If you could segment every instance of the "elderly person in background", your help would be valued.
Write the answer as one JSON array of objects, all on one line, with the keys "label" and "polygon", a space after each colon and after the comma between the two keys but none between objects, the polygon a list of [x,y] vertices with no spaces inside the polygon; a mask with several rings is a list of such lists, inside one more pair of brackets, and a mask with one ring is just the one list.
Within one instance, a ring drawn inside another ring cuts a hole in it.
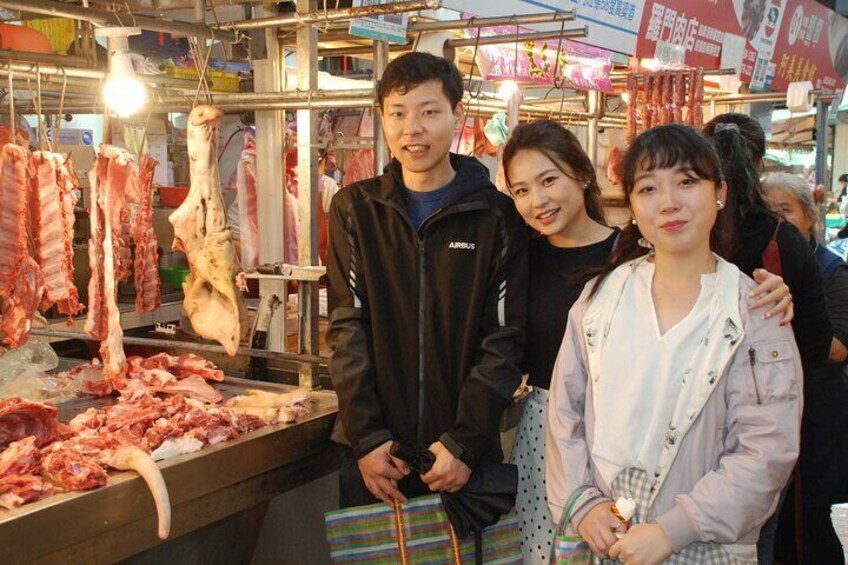
[{"label": "elderly person in background", "polygon": [[833,327],[833,337],[830,355],[827,363],[810,363],[804,376],[805,400],[802,428],[800,463],[803,518],[803,531],[804,563],[845,563],[841,545],[832,527],[829,515],[830,504],[848,500],[848,421],[848,378],[844,372],[848,341],[848,264],[817,241],[813,232],[819,218],[812,194],[804,180],[797,176],[784,173],[776,173],[767,177],[761,184],[768,201],[809,240],[814,250],[824,281],[828,311]]}]

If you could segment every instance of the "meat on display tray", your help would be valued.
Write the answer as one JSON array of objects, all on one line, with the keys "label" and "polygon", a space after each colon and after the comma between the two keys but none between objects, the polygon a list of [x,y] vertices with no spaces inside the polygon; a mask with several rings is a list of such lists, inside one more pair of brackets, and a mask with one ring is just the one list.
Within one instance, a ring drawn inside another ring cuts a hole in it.
[{"label": "meat on display tray", "polygon": [[[171,540],[331,472],[337,468],[338,457],[329,439],[338,406],[335,392],[315,391],[306,404],[311,413],[294,423],[268,426],[203,450],[158,462],[168,488],[172,510]],[[134,472],[110,472],[108,486],[85,492],[66,492],[8,511],[0,509],[0,547],[4,548],[3,563],[77,563],[112,562],[129,557],[161,543],[157,536],[157,515],[147,484]],[[245,392],[249,388],[279,393],[293,391],[293,386],[226,377],[224,382],[211,383],[226,399]],[[103,407],[115,402],[114,398],[76,398],[58,404],[60,420],[65,422],[91,407]]]}]

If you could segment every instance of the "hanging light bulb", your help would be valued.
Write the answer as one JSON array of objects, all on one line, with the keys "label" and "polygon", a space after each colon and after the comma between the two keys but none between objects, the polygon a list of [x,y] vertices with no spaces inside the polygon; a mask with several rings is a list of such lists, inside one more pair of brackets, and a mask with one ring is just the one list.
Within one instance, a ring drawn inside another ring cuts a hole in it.
[{"label": "hanging light bulb", "polygon": [[134,71],[131,57],[128,51],[128,36],[140,34],[141,30],[137,28],[99,28],[96,33],[101,36],[106,36],[108,40],[109,62],[109,76],[104,87],[103,93],[107,107],[113,112],[122,117],[127,117],[139,111],[145,104],[147,100],[147,92],[144,86],[137,78]]}]

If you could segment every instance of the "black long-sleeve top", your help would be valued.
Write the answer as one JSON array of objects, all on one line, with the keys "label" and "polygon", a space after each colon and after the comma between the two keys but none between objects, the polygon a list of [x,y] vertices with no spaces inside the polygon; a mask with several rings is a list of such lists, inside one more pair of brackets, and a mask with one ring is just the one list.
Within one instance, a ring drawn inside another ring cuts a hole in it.
[{"label": "black long-sleeve top", "polygon": [[803,362],[807,363],[826,360],[829,354],[833,330],[826,306],[826,300],[822,277],[813,251],[807,241],[797,228],[788,222],[781,222],[778,229],[777,219],[762,212],[752,211],[746,217],[737,235],[738,241],[737,249],[730,261],[751,278],[755,269],[763,267],[762,255],[777,227],[777,241],[781,262],[783,279],[790,289],[793,298],[795,317],[792,324],[794,334]]},{"label": "black long-sleeve top", "polygon": [[526,356],[523,368],[529,375],[529,384],[542,389],[549,389],[553,367],[564,335],[569,311],[582,293],[588,272],[604,267],[609,261],[619,230],[615,231],[604,240],[590,245],[574,248],[562,248],[553,246],[546,237],[537,237],[531,240],[528,247],[529,255],[529,301],[527,315],[527,333]]}]

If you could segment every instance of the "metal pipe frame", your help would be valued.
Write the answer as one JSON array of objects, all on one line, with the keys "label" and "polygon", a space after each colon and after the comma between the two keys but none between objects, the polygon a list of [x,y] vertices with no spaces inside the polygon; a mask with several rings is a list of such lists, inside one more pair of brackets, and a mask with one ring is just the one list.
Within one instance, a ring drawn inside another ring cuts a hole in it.
[{"label": "metal pipe frame", "polygon": [[[339,101],[330,100],[296,101],[262,101],[246,103],[220,103],[214,105],[225,113],[240,113],[246,111],[277,111],[312,110],[328,110],[344,108],[365,108],[373,106],[374,101],[371,97],[358,99],[347,99]],[[192,109],[194,100],[187,98],[179,101],[163,103],[155,102],[150,111],[153,116],[166,113],[187,113]],[[66,102],[63,113],[96,114],[104,112],[104,105],[101,99],[89,105],[72,105]],[[44,114],[59,113],[58,105],[46,105],[41,109]],[[22,107],[25,113],[31,114],[35,112],[35,108],[29,105]],[[0,115],[7,112],[0,104]]]},{"label": "metal pipe frame", "polygon": [[[723,103],[730,104],[752,102],[786,102],[786,93],[750,93],[748,94],[735,94],[714,96],[705,101],[723,104]],[[814,90],[809,93],[818,101],[831,101],[836,98],[835,94],[826,94],[819,90]]]},{"label": "metal pipe frame", "polygon": [[[319,117],[313,108],[297,109],[297,176],[299,180],[297,201],[298,219],[297,227],[299,264],[306,266],[319,265],[318,209],[320,205],[318,159]],[[319,288],[317,282],[303,281],[298,288],[299,329],[298,352],[304,354],[317,355],[319,348]],[[297,26],[297,84],[299,89],[314,93],[318,86],[318,33],[315,25]],[[310,389],[317,383],[317,368],[303,363],[298,369],[299,386]],[[295,15],[310,17],[317,12],[317,0],[298,0]]]},{"label": "metal pipe frame", "polygon": [[827,176],[827,165],[829,129],[828,122],[828,112],[831,102],[820,99],[816,103],[816,155],[815,162],[816,166],[815,175],[815,181],[817,185],[821,184],[827,187],[829,184]]},{"label": "metal pipe frame", "polygon": [[369,16],[393,14],[441,8],[441,3],[437,0],[411,0],[406,1],[349,8],[343,8],[325,11],[319,10],[300,12],[241,21],[225,22],[218,24],[216,28],[222,30],[236,30],[240,31],[255,30],[277,27],[298,27],[315,24],[344,21]]},{"label": "metal pipe frame", "polygon": [[588,36],[588,26],[568,29],[562,31],[558,30],[490,36],[475,38],[468,38],[449,40],[446,44],[447,47],[473,47],[476,45],[482,46],[531,41],[537,41],[563,39],[582,38]]},{"label": "metal pipe frame", "polygon": [[[619,79],[626,80],[627,77],[632,76],[640,78],[653,74],[652,72],[638,72],[634,73],[629,71],[614,71],[609,74],[612,79]],[[711,69],[704,69],[703,72],[704,76],[728,76],[736,74],[736,70],[732,68],[715,68]],[[663,69],[663,72],[669,72],[674,74],[681,73],[689,73],[691,69]]]},{"label": "metal pipe frame", "polygon": [[[373,114],[374,160],[374,175],[378,176],[382,174],[383,170],[387,164],[388,156],[388,148],[383,128],[381,111],[376,108]],[[373,45],[373,52],[374,58],[373,63],[375,83],[382,79],[384,69],[389,62],[389,44],[383,41],[375,41]]]},{"label": "metal pipe frame", "polygon": [[587,124],[586,148],[590,161],[593,165],[597,165],[597,148],[599,121],[603,114],[604,106],[604,98],[603,93],[595,90],[589,90],[587,98],[590,117]]},{"label": "metal pipe frame", "polygon": [[[357,89],[333,91],[316,89],[311,91],[264,92],[254,93],[221,93],[212,95],[212,104],[224,110],[285,110],[308,109],[356,108],[371,107],[374,103],[374,94],[372,89]],[[159,95],[152,101],[154,113],[191,109],[194,99],[190,96],[168,95]],[[0,76],[8,75],[8,71],[0,70]],[[45,106],[44,111],[50,110],[51,106]],[[15,72],[13,77],[18,78],[19,74]],[[167,110],[171,108],[179,108],[180,110]],[[71,102],[68,107],[74,107]]]},{"label": "metal pipe frame", "polygon": [[222,30],[214,30],[206,26],[177,21],[172,21],[159,18],[128,13],[122,14],[110,11],[88,8],[51,0],[0,0],[0,7],[10,10],[56,17],[61,17],[91,22],[99,26],[138,27],[148,30],[207,39],[235,42],[239,39],[235,33]]},{"label": "metal pipe frame", "polygon": [[[577,28],[569,29],[562,32],[558,30],[554,31],[522,33],[516,34],[489,36],[477,38],[466,38],[449,40],[444,44],[448,48],[469,47],[491,45],[506,44],[519,42],[553,40],[561,38],[566,39],[574,39],[586,37],[588,33],[588,28],[585,26]],[[318,52],[320,56],[328,57],[350,55],[359,55],[372,54],[373,48],[369,45],[364,46],[357,46],[323,49]],[[401,52],[410,51],[413,47],[412,43],[404,45],[389,45],[389,52]]]},{"label": "metal pipe frame", "polygon": [[[216,344],[190,342],[162,339],[137,337],[124,335],[122,339],[123,343],[129,345],[136,345],[165,348],[173,348],[192,351],[219,353],[225,353],[224,347]],[[320,356],[270,351],[243,347],[239,347],[236,354],[256,358],[272,359],[326,365],[328,359]],[[66,339],[75,339],[89,341],[97,341],[86,333],[62,330],[33,328],[31,332],[33,336]]]},{"label": "metal pipe frame", "polygon": [[[44,77],[52,77],[56,79],[57,83],[61,84],[63,77],[67,77],[70,85],[70,79],[86,79],[92,81],[100,81],[105,80],[107,73],[101,70],[86,68],[66,67],[54,64],[44,64],[18,63],[13,62],[4,64],[0,63],[0,76],[6,76],[10,69],[16,77],[22,77],[30,74],[33,79],[38,73]],[[164,75],[145,75],[137,74],[136,77],[140,82],[177,88],[194,89],[198,86],[196,80],[177,78]]]},{"label": "metal pipe frame", "polygon": [[0,49],[0,61],[8,61],[32,63],[42,63],[60,65],[72,67],[82,67],[89,66],[89,63],[85,57],[42,53],[38,53]]},{"label": "metal pipe frame", "polygon": [[452,30],[498,26],[521,25],[548,23],[555,23],[575,20],[575,14],[573,10],[563,10],[563,11],[496,17],[474,17],[462,20],[446,21],[414,21],[409,24],[408,31],[412,33]]}]

